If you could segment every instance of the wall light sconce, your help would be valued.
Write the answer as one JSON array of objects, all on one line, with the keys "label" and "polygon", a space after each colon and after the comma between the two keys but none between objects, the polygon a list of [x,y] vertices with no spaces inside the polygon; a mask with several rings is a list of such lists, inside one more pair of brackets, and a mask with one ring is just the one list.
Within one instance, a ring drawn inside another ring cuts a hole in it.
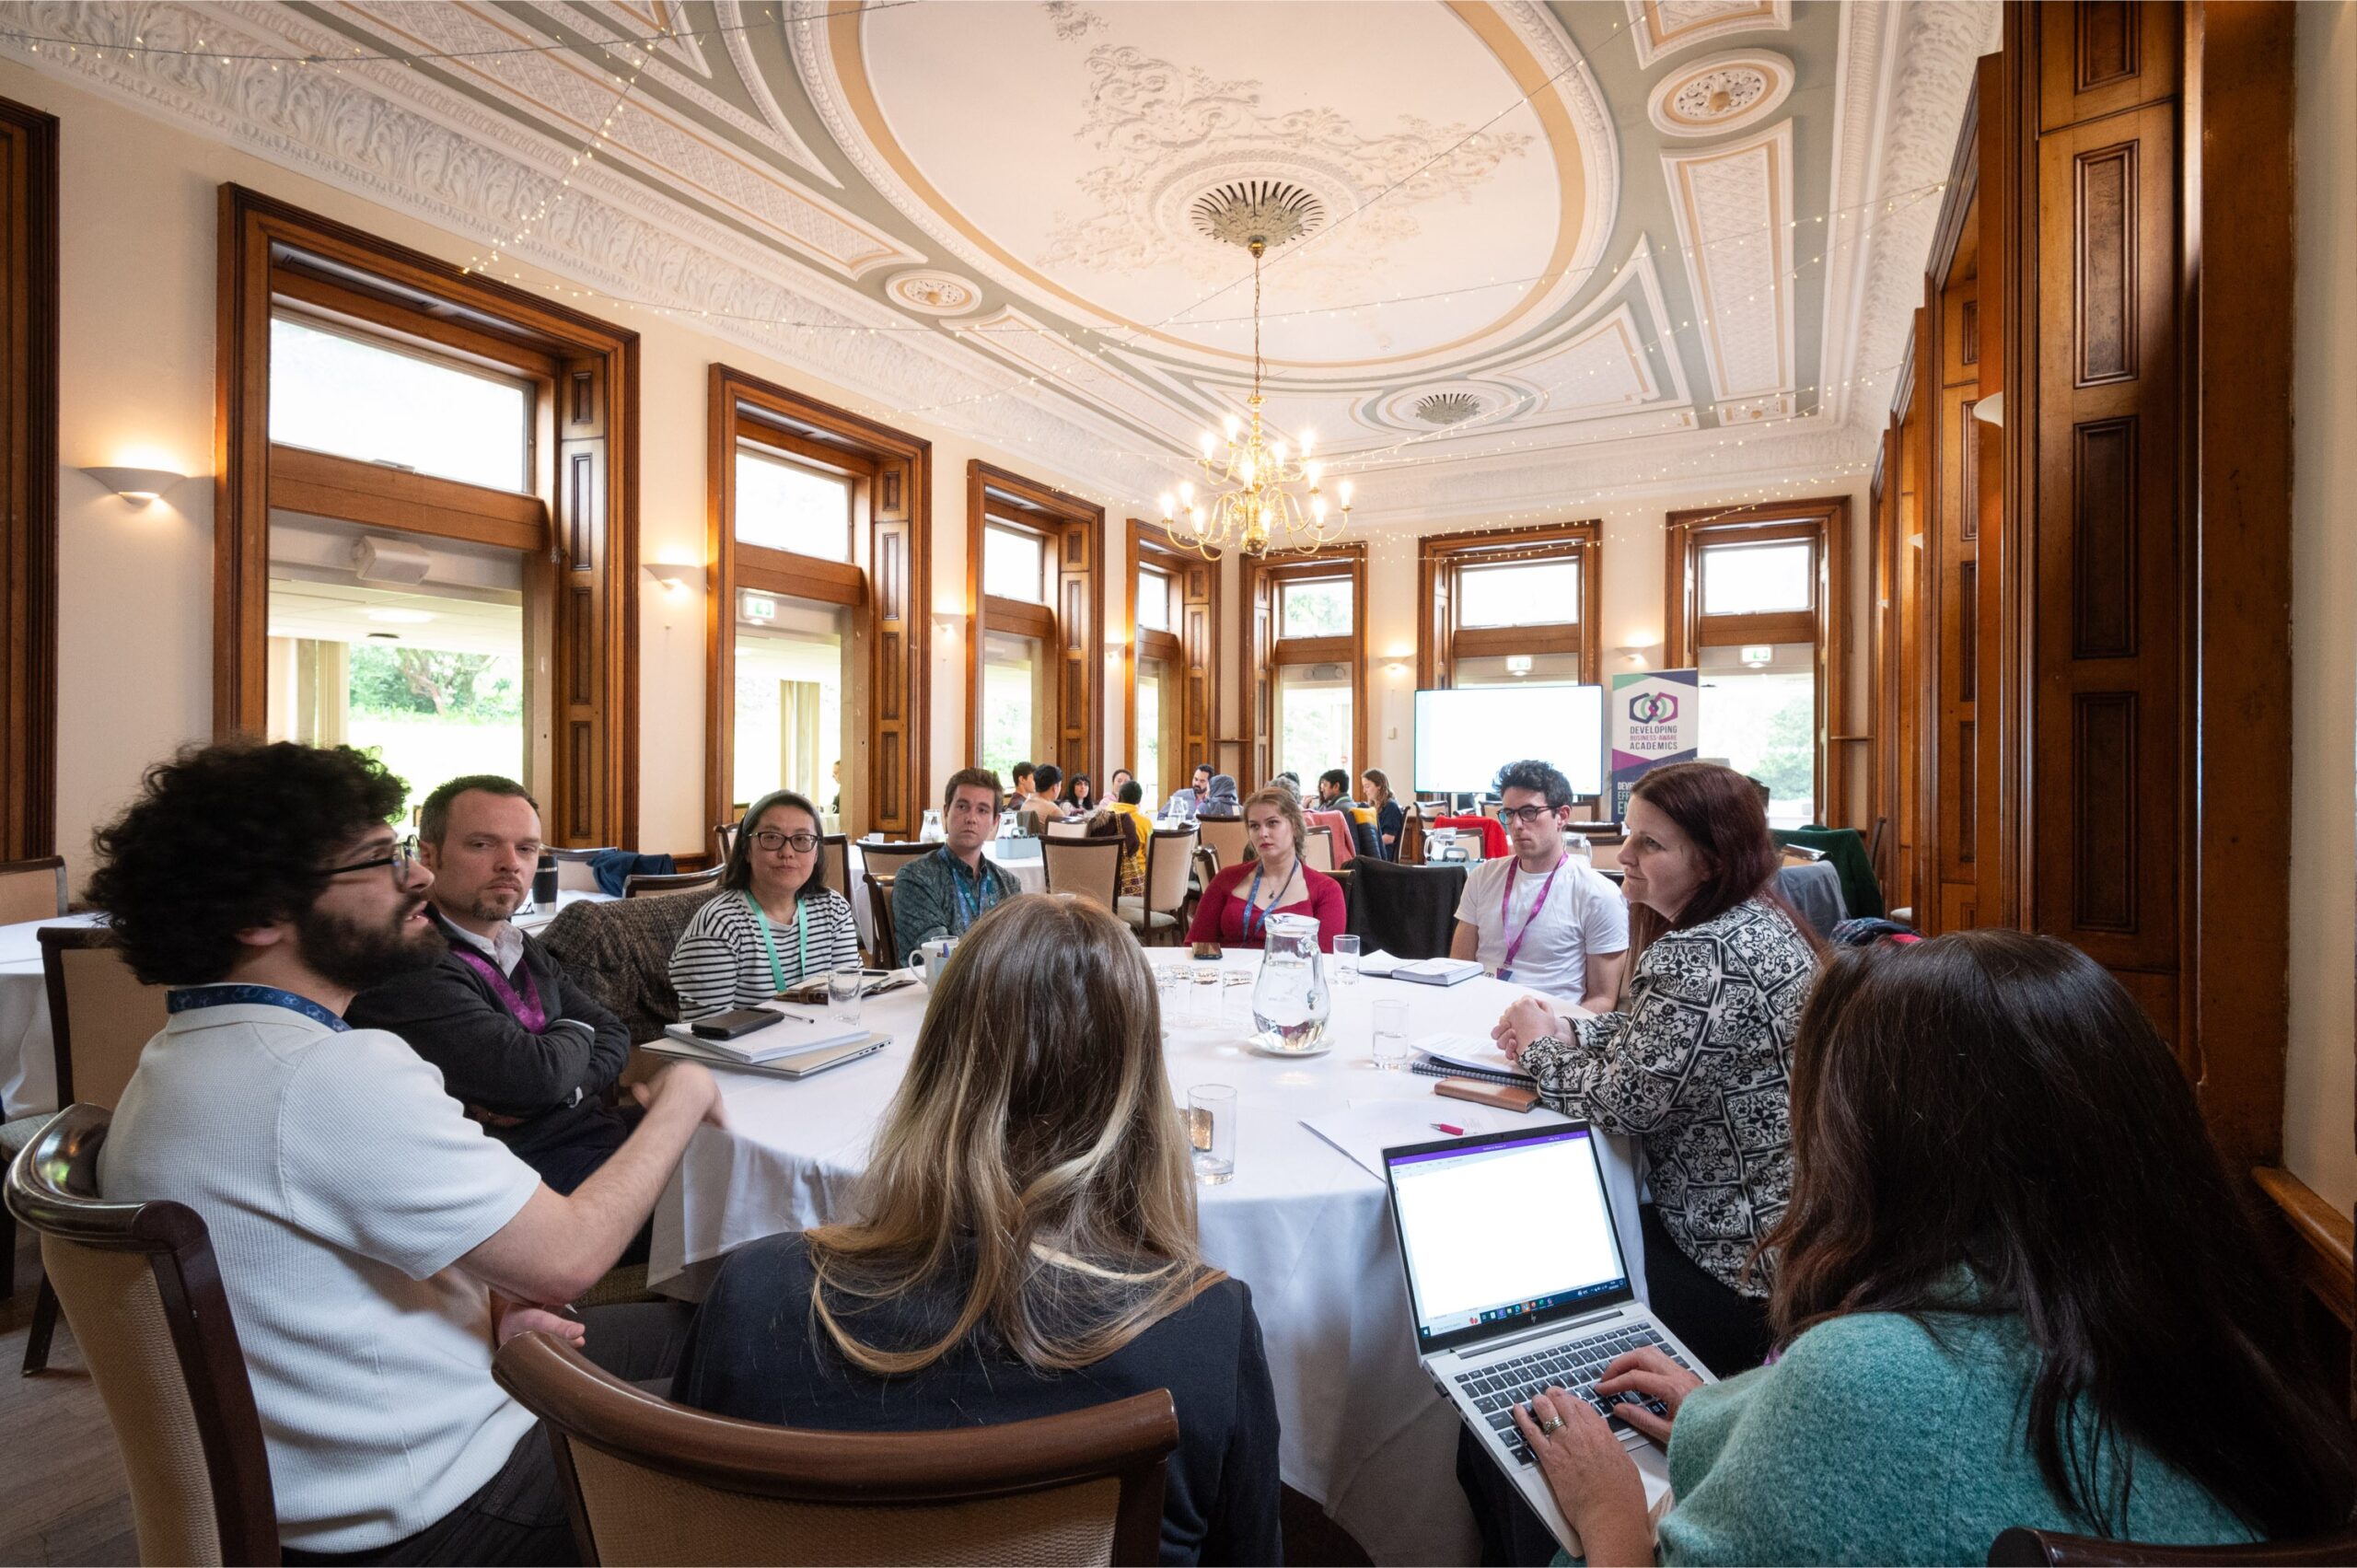
[{"label": "wall light sconce", "polygon": [[188,476],[168,470],[124,467],[87,467],[80,470],[136,508],[143,508],[159,497],[162,494],[183,482]]},{"label": "wall light sconce", "polygon": [[670,563],[646,563],[642,566],[643,572],[674,596],[684,595],[691,585],[701,586],[705,571],[701,565]]},{"label": "wall light sconce", "polygon": [[1631,668],[1647,668],[1660,658],[1665,645],[1656,642],[1617,646],[1608,650],[1610,656]]},{"label": "wall light sconce", "polygon": [[1973,418],[1993,426],[2003,427],[2003,394],[2002,390],[1977,401],[1973,406]]},{"label": "wall light sconce", "polygon": [[1533,659],[1530,655],[1506,656],[1504,662],[1504,668],[1508,674],[1518,678],[1528,675],[1533,668]]}]

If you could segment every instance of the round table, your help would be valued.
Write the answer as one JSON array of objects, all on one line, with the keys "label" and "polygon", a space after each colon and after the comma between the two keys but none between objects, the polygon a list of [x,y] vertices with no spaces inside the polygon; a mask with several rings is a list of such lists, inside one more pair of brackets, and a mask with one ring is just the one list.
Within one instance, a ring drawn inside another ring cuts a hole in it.
[{"label": "round table", "polygon": [[[1280,1463],[1284,1481],[1317,1500],[1381,1562],[1470,1562],[1479,1555],[1471,1517],[1454,1476],[1457,1421],[1419,1368],[1385,1183],[1305,1123],[1372,1100],[1421,1099],[1433,1120],[1480,1132],[1532,1121],[1434,1096],[1432,1077],[1375,1069],[1370,1059],[1372,1002],[1384,997],[1409,1002],[1411,1040],[1445,1033],[1481,1035],[1521,989],[1483,976],[1447,989],[1372,978],[1334,987],[1333,1051],[1318,1058],[1273,1060],[1244,1046],[1258,950],[1230,950],[1216,966],[1160,948],[1147,956],[1156,967],[1217,970],[1244,983],[1193,986],[1173,1003],[1165,1054],[1174,1100],[1196,1084],[1225,1083],[1238,1090],[1237,1167],[1232,1182],[1199,1189],[1201,1240],[1206,1260],[1249,1284],[1264,1336],[1283,1432]],[[922,986],[867,1000],[863,1021],[893,1039],[880,1053],[800,1082],[722,1070],[727,1129],[701,1129],[656,1212],[649,1274],[657,1282],[763,1236],[847,1218],[878,1121],[905,1071],[928,995]],[[1634,1250],[1636,1187],[1625,1144],[1603,1138],[1608,1186],[1640,1291],[1643,1271]]]}]

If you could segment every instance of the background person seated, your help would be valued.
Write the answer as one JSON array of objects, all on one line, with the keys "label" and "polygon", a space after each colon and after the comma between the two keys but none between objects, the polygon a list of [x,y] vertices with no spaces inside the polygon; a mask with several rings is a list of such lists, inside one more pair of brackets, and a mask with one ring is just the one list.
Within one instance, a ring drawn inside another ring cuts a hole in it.
[{"label": "background person seated", "polygon": [[[2255,1229],[2175,1056],[2120,984],[2080,951],[2053,939],[1991,929],[1843,952],[1828,963],[1794,1044],[1792,1195],[1771,1241],[1779,1260],[1770,1307],[1780,1359],[1730,1381],[1702,1387],[1652,1352],[1620,1358],[1597,1390],[1643,1392],[1672,1407],[1668,1420],[1626,1403],[1616,1413],[1666,1443],[1677,1503],[1658,1528],[1663,1562],[1978,1562],[2002,1530],[2017,1526],[2151,1542],[2223,1545],[2345,1530],[2357,1493],[2357,1440],[2329,1385],[2301,1353],[2294,1289]],[[1518,1417],[1545,1478],[1595,1563],[1652,1562],[1650,1531],[1631,1461],[1587,1403],[1554,1393]]]},{"label": "background person seated", "polygon": [[1363,775],[1364,798],[1376,813],[1374,826],[1376,847],[1374,853],[1381,859],[1398,861],[1405,822],[1405,812],[1394,796],[1386,773],[1382,770],[1369,769]]},{"label": "background person seated", "polygon": [[1021,889],[1015,877],[983,854],[983,845],[993,835],[1002,806],[997,775],[987,769],[970,768],[955,772],[946,784],[943,809],[945,842],[933,854],[904,864],[893,878],[891,902],[899,963],[907,967],[922,944],[945,937],[959,937],[981,916],[998,904],[1019,896]]},{"label": "background person seated", "polygon": [[1086,773],[1075,773],[1064,783],[1062,804],[1067,816],[1078,816],[1095,813],[1104,803],[1097,798],[1093,782]]},{"label": "background person seated", "polygon": [[1018,797],[1016,807],[1022,830],[1033,836],[1044,836],[1048,825],[1062,821],[1065,813],[1061,799],[1062,778],[1062,770],[1052,763],[1041,763],[1035,768],[1031,781],[1032,792],[1028,797]]},{"label": "background person seated", "polygon": [[1498,811],[1514,854],[1480,862],[1469,872],[1457,912],[1451,957],[1477,960],[1497,977],[1602,1013],[1615,1006],[1629,947],[1628,914],[1621,890],[1567,849],[1565,835],[1572,796],[1567,778],[1543,760],[1509,762],[1495,777],[1504,802]]},{"label": "background person seated", "polygon": [[822,881],[819,817],[808,800],[791,792],[778,791],[754,803],[737,833],[721,880],[722,892],[705,903],[686,929],[672,955],[669,976],[686,1019],[765,1002],[807,977],[860,964],[858,932],[849,902]]},{"label": "background person seated", "polygon": [[607,1096],[628,1061],[631,1041],[621,1021],[570,980],[540,943],[509,920],[529,889],[543,842],[536,806],[518,783],[493,774],[451,780],[429,794],[420,812],[421,857],[434,876],[428,908],[445,947],[437,963],[405,972],[356,995],[345,1017],[356,1028],[389,1030],[441,1072],[443,1087],[558,1192],[571,1192],[625,1141],[637,1115],[608,1104]]},{"label": "background person seated", "polygon": [[1288,791],[1274,786],[1257,792],[1244,803],[1248,857],[1216,874],[1202,894],[1187,939],[1191,943],[1215,942],[1225,946],[1258,947],[1265,943],[1267,917],[1275,912],[1307,914],[1318,920],[1321,949],[1331,952],[1333,939],[1346,931],[1345,900],[1338,881],[1302,864],[1300,851],[1307,830],[1299,800]]},{"label": "background person seated", "polygon": [[1328,770],[1320,775],[1318,785],[1317,809],[1324,810],[1350,811],[1355,804],[1349,796],[1350,778],[1346,770],[1337,768]]},{"label": "background person seated", "polygon": [[[1198,762],[1190,773],[1190,784],[1172,791],[1164,804],[1163,813],[1169,816],[1198,815],[1203,811],[1213,783],[1213,770],[1209,762]],[[1235,791],[1232,778],[1229,782],[1230,795]]]},{"label": "background person seated", "polygon": [[1167,1462],[1161,1558],[1165,1563],[1280,1562],[1278,1416],[1250,1291],[1201,1262],[1190,1146],[1169,1095],[1152,973],[1125,924],[1085,900],[1021,897],[978,920],[937,985],[865,1177],[857,1223],[758,1240],[730,1255],[704,1301],[671,1393],[676,1401],[731,1417],[824,1430],[919,1431],[992,1424],[1063,1412],[1167,1388],[1176,1408],[1180,1442]]},{"label": "background person seated", "polygon": [[1241,815],[1237,783],[1234,777],[1222,773],[1211,777],[1204,795],[1197,807],[1197,816],[1232,819]]},{"label": "background person seated", "polygon": [[1133,780],[1125,780],[1118,787],[1118,796],[1107,808],[1129,820],[1135,835],[1136,848],[1134,854],[1125,857],[1122,874],[1123,889],[1125,896],[1137,896],[1143,891],[1146,860],[1145,846],[1155,828],[1154,821],[1143,809],[1144,787]]},{"label": "background person seated", "polygon": [[568,1302],[600,1279],[644,1222],[695,1126],[717,1106],[714,1079],[699,1066],[676,1064],[636,1090],[646,1111],[635,1133],[570,1196],[558,1193],[462,1111],[435,1070],[390,1032],[352,1028],[341,1016],[354,993],[448,955],[424,908],[431,877],[385,823],[404,799],[402,784],[360,752],[240,741],[189,751],[148,772],[140,798],[95,837],[101,863],[88,888],[139,979],[169,987],[169,1023],[145,1049],[98,1159],[100,1193],[111,1202],[176,1201],[193,1208],[209,1227],[261,1420],[285,1562],[566,1562],[575,1551],[545,1434],[491,1376],[493,1342],[533,1329],[569,1338],[616,1376],[653,1379],[674,1365],[688,1314],[669,1304],[589,1307],[575,1320],[527,1304]]}]

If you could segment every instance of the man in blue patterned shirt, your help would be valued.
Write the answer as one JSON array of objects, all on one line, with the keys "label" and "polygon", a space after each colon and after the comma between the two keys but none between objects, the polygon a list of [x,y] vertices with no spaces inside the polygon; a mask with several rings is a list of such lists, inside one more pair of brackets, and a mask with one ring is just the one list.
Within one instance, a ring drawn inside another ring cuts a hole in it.
[{"label": "man in blue patterned shirt", "polygon": [[988,770],[971,767],[951,775],[945,792],[943,814],[946,842],[935,853],[906,864],[893,878],[891,905],[899,963],[910,964],[916,950],[926,941],[960,935],[983,912],[1021,892],[1014,877],[984,855],[982,847],[995,829],[1002,805],[998,775]]}]

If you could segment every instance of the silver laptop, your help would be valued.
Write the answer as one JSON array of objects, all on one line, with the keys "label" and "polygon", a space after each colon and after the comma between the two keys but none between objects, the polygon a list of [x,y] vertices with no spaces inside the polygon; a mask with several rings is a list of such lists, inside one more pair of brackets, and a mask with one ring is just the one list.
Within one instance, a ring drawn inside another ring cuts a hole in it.
[{"label": "silver laptop", "polygon": [[1558,1385],[1604,1412],[1643,1477],[1648,1509],[1657,1521],[1670,1501],[1666,1453],[1608,1411],[1635,1395],[1596,1396],[1593,1385],[1616,1356],[1652,1343],[1707,1381],[1712,1374],[1636,1299],[1608,1198],[1594,1135],[1585,1123],[1559,1123],[1507,1133],[1479,1135],[1387,1149],[1384,1156],[1422,1366],[1573,1558],[1584,1555],[1514,1423],[1511,1407]]}]

